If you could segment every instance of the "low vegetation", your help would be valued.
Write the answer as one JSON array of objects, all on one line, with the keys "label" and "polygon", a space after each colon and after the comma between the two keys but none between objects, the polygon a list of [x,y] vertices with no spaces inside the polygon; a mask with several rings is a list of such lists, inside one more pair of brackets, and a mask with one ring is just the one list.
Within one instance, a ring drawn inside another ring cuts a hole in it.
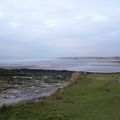
[{"label": "low vegetation", "polygon": [[70,82],[70,86],[58,90],[53,96],[42,102],[33,103],[31,102],[23,104],[19,104],[14,106],[8,106],[8,108],[4,105],[0,110],[0,120],[120,120],[120,85],[118,81],[120,75],[118,74],[87,74],[83,75],[83,74],[76,73],[74,74],[73,74]]}]

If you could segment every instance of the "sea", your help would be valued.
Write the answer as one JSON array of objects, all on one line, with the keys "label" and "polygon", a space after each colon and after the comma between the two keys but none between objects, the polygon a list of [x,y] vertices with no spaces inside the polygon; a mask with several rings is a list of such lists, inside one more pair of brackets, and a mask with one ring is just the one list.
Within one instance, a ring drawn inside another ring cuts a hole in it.
[{"label": "sea", "polygon": [[20,69],[24,68],[31,69],[36,69],[53,70],[66,70],[73,71],[90,72],[107,73],[113,73],[120,72],[120,60],[118,59],[105,58],[89,57],[70,58],[61,58],[49,59],[33,58],[17,57],[0,57],[0,68],[15,69]]}]

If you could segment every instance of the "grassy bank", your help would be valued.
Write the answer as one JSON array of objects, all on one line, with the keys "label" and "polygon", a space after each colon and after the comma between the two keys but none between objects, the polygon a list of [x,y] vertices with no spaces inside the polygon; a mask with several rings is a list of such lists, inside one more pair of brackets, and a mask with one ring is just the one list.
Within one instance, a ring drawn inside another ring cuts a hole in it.
[{"label": "grassy bank", "polygon": [[55,94],[49,98],[44,102],[38,103],[40,102],[34,103],[29,103],[7,107],[5,106],[0,109],[0,120],[120,120],[120,85],[117,80],[120,76],[119,74],[90,74],[86,75],[81,75],[77,84],[71,85],[70,86],[60,90]]}]

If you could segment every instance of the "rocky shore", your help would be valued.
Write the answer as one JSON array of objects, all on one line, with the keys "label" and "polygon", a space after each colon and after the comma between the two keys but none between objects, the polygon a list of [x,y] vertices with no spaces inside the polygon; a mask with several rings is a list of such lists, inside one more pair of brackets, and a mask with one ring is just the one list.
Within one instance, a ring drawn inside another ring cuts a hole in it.
[{"label": "rocky shore", "polygon": [[8,105],[15,104],[17,103],[29,101],[41,101],[45,99],[47,97],[51,95],[56,92],[59,88],[63,87],[67,84],[68,84],[69,79],[72,73],[73,72],[65,71],[61,71],[37,70],[23,69],[15,70],[0,69],[0,106],[5,105],[3,104]]}]

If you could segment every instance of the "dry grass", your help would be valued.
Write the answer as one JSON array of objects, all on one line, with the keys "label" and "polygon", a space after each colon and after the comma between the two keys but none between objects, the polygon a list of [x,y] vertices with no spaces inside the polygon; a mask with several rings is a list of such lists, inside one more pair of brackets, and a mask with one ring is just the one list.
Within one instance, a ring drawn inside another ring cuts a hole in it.
[{"label": "dry grass", "polygon": [[80,73],[76,72],[77,73],[73,73],[70,80],[69,85],[70,86],[72,86],[78,83],[80,79]]}]

